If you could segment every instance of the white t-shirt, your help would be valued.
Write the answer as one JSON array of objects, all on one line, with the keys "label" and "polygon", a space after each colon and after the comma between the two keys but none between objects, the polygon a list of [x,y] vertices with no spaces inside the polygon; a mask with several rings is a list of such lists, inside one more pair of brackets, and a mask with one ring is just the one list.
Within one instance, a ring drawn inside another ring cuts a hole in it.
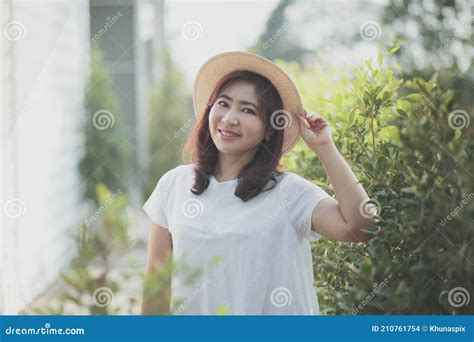
[{"label": "white t-shirt", "polygon": [[[319,315],[319,307],[315,288],[310,241],[317,241],[321,236],[310,229],[313,208],[322,200],[331,197],[323,189],[294,173],[285,172],[277,178],[278,184],[270,190],[263,192],[245,203],[234,194],[238,179],[219,182],[211,175],[209,187],[200,195],[195,195],[190,191],[194,182],[193,164],[177,166],[163,175],[143,208],[152,221],[171,231],[173,246],[173,258],[194,269],[199,268],[202,273],[190,280],[190,276],[180,272],[184,265],[172,274],[172,314],[197,315],[213,315],[223,312],[230,315]],[[270,180],[267,187],[274,183]]]}]

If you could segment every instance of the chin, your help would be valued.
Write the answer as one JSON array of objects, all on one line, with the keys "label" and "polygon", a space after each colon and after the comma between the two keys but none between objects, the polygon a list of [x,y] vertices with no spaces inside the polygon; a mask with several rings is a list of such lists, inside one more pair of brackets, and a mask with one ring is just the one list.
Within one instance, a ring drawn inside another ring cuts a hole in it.
[{"label": "chin", "polygon": [[217,149],[222,153],[231,154],[239,154],[243,152],[243,150],[239,148],[235,148],[227,146],[218,145],[216,144]]}]

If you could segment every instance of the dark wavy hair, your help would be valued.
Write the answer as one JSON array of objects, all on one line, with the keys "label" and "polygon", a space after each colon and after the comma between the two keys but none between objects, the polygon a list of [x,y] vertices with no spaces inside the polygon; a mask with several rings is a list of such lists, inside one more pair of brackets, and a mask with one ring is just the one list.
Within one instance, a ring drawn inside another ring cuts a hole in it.
[{"label": "dark wavy hair", "polygon": [[[222,78],[217,84],[205,108],[196,114],[198,119],[187,139],[182,152],[183,161],[194,163],[194,184],[190,192],[196,195],[202,194],[210,184],[210,176],[215,174],[218,158],[218,150],[213,141],[209,129],[209,113],[216,100],[225,88],[236,81],[245,81],[254,85],[258,95],[259,117],[265,125],[265,134],[270,130],[271,136],[269,141],[263,138],[253,159],[241,169],[238,179],[238,183],[234,194],[245,202],[255,197],[263,191],[267,191],[276,186],[277,182],[275,176],[282,174],[279,163],[282,155],[283,137],[283,130],[274,129],[270,123],[270,118],[272,113],[283,108],[281,97],[276,89],[268,79],[254,72],[240,70],[231,73]],[[265,187],[271,182],[270,187]]]}]

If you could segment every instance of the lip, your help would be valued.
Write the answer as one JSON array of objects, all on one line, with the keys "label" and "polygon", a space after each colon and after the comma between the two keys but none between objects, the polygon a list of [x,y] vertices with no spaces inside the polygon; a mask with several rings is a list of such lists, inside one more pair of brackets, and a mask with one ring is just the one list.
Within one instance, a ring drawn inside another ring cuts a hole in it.
[{"label": "lip", "polygon": [[233,132],[231,133],[237,134],[237,133],[231,130],[222,129],[218,128],[218,130],[220,137],[224,140],[232,140],[240,137],[240,135],[236,136],[227,136],[223,134],[222,135],[222,131]]}]

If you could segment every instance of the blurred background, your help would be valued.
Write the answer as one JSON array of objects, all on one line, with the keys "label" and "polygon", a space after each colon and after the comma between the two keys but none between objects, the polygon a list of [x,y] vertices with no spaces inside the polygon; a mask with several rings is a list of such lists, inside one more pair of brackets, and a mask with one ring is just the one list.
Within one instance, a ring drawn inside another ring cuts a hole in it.
[{"label": "blurred background", "polygon": [[[201,65],[209,58],[223,51],[242,50],[257,53],[280,64],[295,79],[307,110],[321,113],[332,124],[336,143],[374,200],[369,214],[377,217],[380,229],[368,245],[344,244],[323,239],[313,245],[314,267],[322,313],[331,314],[473,314],[474,260],[472,120],[474,103],[473,32],[474,10],[469,0],[435,1],[218,1],[100,0],[42,1],[0,0],[1,36],[0,98],[2,142],[2,226],[0,232],[0,314],[139,314],[149,223],[141,208],[163,173],[182,163],[181,148],[196,119],[191,96],[194,77]],[[300,142],[284,161],[287,170],[300,174],[334,195],[318,159]]]}]

